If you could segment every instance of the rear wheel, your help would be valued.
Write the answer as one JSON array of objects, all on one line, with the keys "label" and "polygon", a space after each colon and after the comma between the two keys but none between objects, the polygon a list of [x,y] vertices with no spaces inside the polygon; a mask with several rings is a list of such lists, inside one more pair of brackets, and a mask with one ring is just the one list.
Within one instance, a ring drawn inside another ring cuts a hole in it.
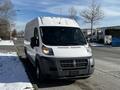
[{"label": "rear wheel", "polygon": [[27,51],[25,46],[24,49],[26,59],[28,59],[28,56]]}]

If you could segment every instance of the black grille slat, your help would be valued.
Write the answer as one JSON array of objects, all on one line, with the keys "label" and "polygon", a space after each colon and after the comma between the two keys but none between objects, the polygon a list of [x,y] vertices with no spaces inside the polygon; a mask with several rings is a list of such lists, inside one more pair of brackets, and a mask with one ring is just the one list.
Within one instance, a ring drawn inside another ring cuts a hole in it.
[{"label": "black grille slat", "polygon": [[87,63],[80,63],[75,65],[78,67],[85,66],[87,66]]},{"label": "black grille slat", "polygon": [[73,60],[61,60],[60,63],[73,63]]},{"label": "black grille slat", "polygon": [[74,69],[75,68],[83,69],[86,69],[88,65],[88,59],[74,59],[72,60],[60,60],[60,65],[63,70],[73,69],[72,68]]},{"label": "black grille slat", "polygon": [[61,67],[73,67],[73,64],[69,64],[65,63],[67,64],[61,64]]}]

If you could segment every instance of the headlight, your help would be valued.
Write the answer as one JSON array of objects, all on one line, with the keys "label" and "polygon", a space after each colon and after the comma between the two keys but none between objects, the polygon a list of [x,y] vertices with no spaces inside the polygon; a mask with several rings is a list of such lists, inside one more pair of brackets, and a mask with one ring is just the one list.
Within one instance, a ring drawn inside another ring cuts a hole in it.
[{"label": "headlight", "polygon": [[44,54],[49,55],[53,55],[53,50],[50,48],[43,46],[42,45],[42,50]]},{"label": "headlight", "polygon": [[90,65],[93,66],[94,66],[94,59],[92,58],[90,58]]}]

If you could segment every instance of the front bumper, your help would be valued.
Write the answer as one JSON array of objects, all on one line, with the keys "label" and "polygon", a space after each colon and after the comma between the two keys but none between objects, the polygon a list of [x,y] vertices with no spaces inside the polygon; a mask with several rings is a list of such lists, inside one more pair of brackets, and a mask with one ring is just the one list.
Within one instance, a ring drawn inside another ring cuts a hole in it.
[{"label": "front bumper", "polygon": [[59,79],[76,79],[80,78],[89,77],[94,71],[94,65],[90,65],[90,61],[88,56],[88,58],[84,57],[86,58],[54,58],[42,57],[38,60],[40,60],[41,71],[43,75],[50,78]]}]

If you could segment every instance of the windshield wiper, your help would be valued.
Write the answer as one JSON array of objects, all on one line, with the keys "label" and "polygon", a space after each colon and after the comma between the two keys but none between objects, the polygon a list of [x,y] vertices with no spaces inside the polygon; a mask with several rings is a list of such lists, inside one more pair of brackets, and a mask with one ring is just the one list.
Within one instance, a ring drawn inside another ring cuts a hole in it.
[{"label": "windshield wiper", "polygon": [[84,45],[86,43],[78,42],[80,43],[74,42],[70,42],[66,43],[63,44],[67,45]]}]

